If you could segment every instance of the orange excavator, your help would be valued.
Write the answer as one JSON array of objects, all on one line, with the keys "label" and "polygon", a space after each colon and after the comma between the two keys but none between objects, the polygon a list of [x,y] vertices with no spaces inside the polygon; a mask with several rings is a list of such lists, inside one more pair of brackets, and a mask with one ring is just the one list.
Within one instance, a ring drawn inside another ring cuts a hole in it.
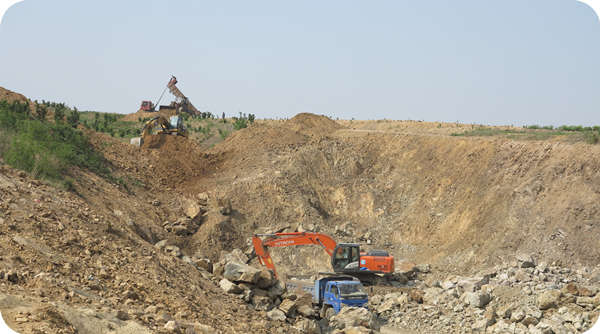
[{"label": "orange excavator", "polygon": [[360,252],[360,244],[352,243],[337,243],[330,237],[324,234],[311,232],[295,232],[289,233],[257,234],[253,236],[253,241],[254,251],[258,258],[261,264],[269,268],[277,276],[276,268],[268,251],[268,247],[281,247],[305,245],[321,245],[331,258],[331,264],[335,273],[340,273],[349,274],[355,276],[361,280],[366,282],[370,281],[369,277],[373,277],[377,274],[394,274],[394,258],[386,251],[376,250],[368,252]]}]

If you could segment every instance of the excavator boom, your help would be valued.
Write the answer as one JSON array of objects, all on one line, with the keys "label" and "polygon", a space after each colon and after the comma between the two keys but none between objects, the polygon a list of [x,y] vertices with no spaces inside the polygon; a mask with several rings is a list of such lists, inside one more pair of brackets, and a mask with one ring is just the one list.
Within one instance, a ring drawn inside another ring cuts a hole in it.
[{"label": "excavator boom", "polygon": [[330,257],[333,270],[337,273],[343,273],[360,276],[376,274],[390,274],[394,272],[394,258],[384,251],[370,253],[360,253],[360,245],[345,243],[337,244],[332,238],[324,234],[311,232],[295,232],[289,233],[257,234],[253,236],[253,242],[254,250],[261,264],[267,266],[277,276],[276,268],[268,251],[268,247],[281,247],[305,245],[321,245]]},{"label": "excavator boom", "polygon": [[[331,257],[337,244],[331,237],[323,234],[308,232],[298,232],[296,233],[285,233],[263,234],[257,234],[253,236],[253,243],[255,252],[259,259],[260,263],[266,266],[273,271],[274,274],[277,275],[276,270],[270,255],[267,249],[269,247],[280,247],[304,245],[321,245]],[[261,237],[267,237],[264,241]]]}]

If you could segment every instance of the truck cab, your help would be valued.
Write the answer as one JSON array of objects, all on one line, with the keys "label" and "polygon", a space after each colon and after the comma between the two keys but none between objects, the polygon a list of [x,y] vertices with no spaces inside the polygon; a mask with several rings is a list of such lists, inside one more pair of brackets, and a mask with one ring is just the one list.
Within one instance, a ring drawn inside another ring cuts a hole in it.
[{"label": "truck cab", "polygon": [[345,306],[360,307],[366,307],[368,300],[368,296],[359,280],[353,277],[345,276],[339,276],[335,277],[329,277],[320,279],[315,281],[315,294],[313,294],[313,301],[323,306],[333,308],[334,312],[338,313],[345,304]]}]

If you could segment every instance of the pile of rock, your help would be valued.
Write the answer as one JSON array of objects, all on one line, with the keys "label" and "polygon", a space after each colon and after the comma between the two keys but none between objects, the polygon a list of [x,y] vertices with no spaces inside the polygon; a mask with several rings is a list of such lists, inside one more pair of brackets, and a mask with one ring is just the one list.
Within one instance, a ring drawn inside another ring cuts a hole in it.
[{"label": "pile of rock", "polygon": [[600,298],[599,285],[593,273],[585,270],[575,271],[555,265],[549,266],[526,256],[519,256],[515,262],[498,268],[478,277],[450,277],[445,280],[423,283],[417,287],[383,295],[375,295],[370,300],[370,309],[375,311],[378,316],[389,325],[407,330],[420,331],[441,332],[445,331],[499,333],[563,333],[582,332],[590,328],[596,321],[600,312]]},{"label": "pile of rock", "polygon": [[236,249],[230,253],[226,253],[222,255],[220,261],[213,265],[213,274],[221,278],[219,282],[219,286],[228,293],[237,294],[246,302],[251,304],[255,309],[265,311],[271,310],[282,302],[281,297],[285,291],[284,284],[274,278],[270,270],[260,269],[247,265],[248,258],[240,249]]}]

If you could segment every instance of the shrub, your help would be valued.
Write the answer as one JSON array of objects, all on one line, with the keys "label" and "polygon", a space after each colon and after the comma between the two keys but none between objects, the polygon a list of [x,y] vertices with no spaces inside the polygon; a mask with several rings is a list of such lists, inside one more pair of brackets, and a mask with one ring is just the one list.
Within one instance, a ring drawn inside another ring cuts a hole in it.
[{"label": "shrub", "polygon": [[578,131],[582,131],[585,129],[581,126],[570,126],[564,125],[559,127],[559,130],[566,131],[571,131],[573,132]]},{"label": "shrub", "polygon": [[600,132],[596,131],[586,131],[584,135],[585,141],[590,144],[596,144],[600,143]]},{"label": "shrub", "polygon": [[74,185],[73,180],[69,178],[65,178],[65,180],[63,182],[63,186],[66,191],[74,191],[75,189]]},{"label": "shrub", "polygon": [[225,130],[219,129],[218,130],[219,134],[224,141],[229,134],[229,132]]},{"label": "shrub", "polygon": [[240,129],[248,127],[247,126],[247,120],[244,118],[237,118],[233,124],[233,128],[236,130],[240,130]]}]

